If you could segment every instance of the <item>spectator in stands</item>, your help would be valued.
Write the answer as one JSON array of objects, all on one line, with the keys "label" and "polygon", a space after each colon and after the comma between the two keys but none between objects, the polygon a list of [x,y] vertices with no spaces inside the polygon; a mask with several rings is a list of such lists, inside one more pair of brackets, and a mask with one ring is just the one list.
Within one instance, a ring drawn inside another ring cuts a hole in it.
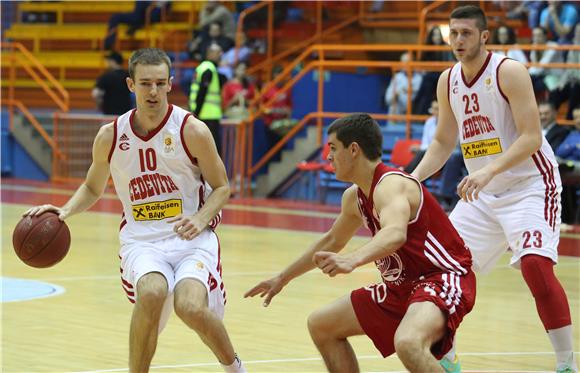
[{"label": "spectator in stands", "polygon": [[152,6],[153,8],[150,13],[150,23],[157,23],[161,21],[162,12],[168,12],[171,6],[171,1],[160,0],[162,1],[135,1],[135,7],[133,11],[128,13],[117,13],[112,15],[108,24],[107,34],[104,41],[104,50],[111,50],[115,48],[115,46],[117,35],[117,27],[121,24],[128,24],[127,35],[129,36],[133,36],[136,30],[143,27],[146,23],[147,9]]},{"label": "spectator in stands", "polygon": [[[551,69],[540,67],[530,67],[529,72],[532,79],[533,86],[536,97],[540,97],[542,100],[546,98],[547,94],[558,86],[561,73],[561,69]],[[530,53],[530,62],[539,63],[550,63],[563,62],[562,53],[554,49],[549,48],[544,50],[532,50]],[[557,43],[547,40],[546,30],[541,27],[535,27],[532,32],[532,41],[533,45],[553,46],[557,46]]]},{"label": "spectator in stands", "polygon": [[[558,158],[563,187],[562,194],[562,222],[568,224],[576,224],[580,222],[580,210],[578,207],[578,199],[577,195],[580,182],[580,106],[576,106],[573,110],[573,118],[575,127],[557,149],[555,154]],[[566,228],[562,226],[563,231]]]},{"label": "spectator in stands", "polygon": [[554,151],[555,151],[564,140],[569,133],[569,129],[566,126],[558,125],[556,121],[557,113],[554,104],[548,101],[545,101],[540,103],[538,107],[543,134]]},{"label": "spectator in stands", "polygon": [[519,1],[502,1],[502,8],[507,9],[507,17],[511,19],[520,19],[523,17],[527,18],[529,28],[532,29],[539,26],[539,22],[541,11],[546,7],[546,1],[533,1],[529,0]]},{"label": "spectator in stands", "polygon": [[248,112],[248,105],[255,95],[255,87],[246,74],[247,68],[247,64],[244,62],[240,62],[236,65],[234,77],[225,84],[222,90],[222,105],[225,117],[232,119],[237,119],[241,120],[247,118]]},{"label": "spectator in stands", "polygon": [[95,100],[99,111],[106,115],[120,115],[130,110],[132,106],[131,98],[131,94],[128,88],[126,80],[129,76],[127,70],[123,69],[123,59],[122,55],[116,52],[111,52],[105,56],[107,71],[97,78],[95,86],[92,91],[92,96]]},{"label": "spectator in stands", "polygon": [[[580,106],[580,69],[568,68],[561,77],[559,86],[550,93],[550,101],[554,103],[557,109],[567,98],[568,102],[568,106],[567,119],[572,119],[572,112],[574,108]],[[566,62],[569,64],[580,64],[580,51],[575,50],[568,51]],[[575,30],[574,45],[580,45],[580,23],[576,25]]]},{"label": "spectator in stands", "polygon": [[[266,133],[268,139],[269,147],[273,146],[297,123],[291,118],[292,112],[292,104],[291,91],[282,92],[283,81],[280,82],[270,87],[262,96],[262,102],[266,107],[262,118],[264,122]],[[282,72],[281,66],[274,66],[273,73],[273,80]],[[275,99],[271,104],[267,104],[271,99]]]},{"label": "spectator in stands", "polygon": [[549,31],[551,35],[551,40],[557,41],[561,44],[568,44],[572,41],[574,27],[579,21],[578,12],[575,5],[561,2],[562,1],[549,1],[547,7],[541,12],[540,19],[540,26]]},{"label": "spectator in stands", "polygon": [[[409,82],[406,68],[395,73],[392,77],[388,87],[385,93],[385,102],[388,106],[388,114],[395,114],[399,115],[407,113],[407,105],[408,95],[411,94],[411,100],[415,99],[420,88],[422,77],[420,73],[416,71],[412,71],[411,86],[411,92],[409,92]],[[403,53],[400,58],[401,62],[405,63],[411,60],[411,55],[408,53]],[[401,121],[393,120],[389,120],[389,123],[393,124]]]},{"label": "spectator in stands", "polygon": [[[443,167],[442,169],[438,187],[432,192],[438,199],[443,208],[448,211],[452,209],[459,199],[456,192],[456,188],[465,173],[465,167],[460,148],[457,147]],[[426,121],[423,129],[422,140],[419,148],[411,149],[417,153],[405,169],[406,172],[410,173],[414,170],[421,160],[432,141],[435,133],[437,123],[438,111],[439,106],[437,101],[433,99],[429,111],[431,115]]]},{"label": "spectator in stands", "polygon": [[421,144],[418,146],[412,146],[410,150],[415,153],[415,156],[405,168],[405,172],[411,173],[419,163],[423,157],[429,145],[432,141],[435,133],[437,121],[438,111],[439,106],[437,101],[433,100],[430,107],[429,112],[431,115],[425,122],[423,128]]},{"label": "spectator in stands", "polygon": [[196,69],[196,75],[192,82],[190,91],[189,102],[190,111],[199,119],[209,127],[220,155],[221,155],[221,127],[220,122],[222,118],[222,112],[221,95],[222,85],[217,68],[223,52],[220,46],[216,44],[212,44],[208,47],[207,54],[207,59],[198,65]]},{"label": "spectator in stands", "polygon": [[505,50],[498,50],[494,52],[505,55],[509,58],[513,59],[520,62],[524,64],[528,62],[528,60],[524,52],[515,46],[516,42],[516,36],[514,31],[510,26],[503,25],[495,30],[493,39],[492,44],[503,45],[508,45],[512,46],[507,52],[507,54]]},{"label": "spectator in stands", "polygon": [[[249,45],[247,39],[246,34],[242,32],[241,35],[241,44],[240,48],[232,48],[223,54],[218,71],[224,75],[228,80],[233,78],[234,72],[234,68],[237,62],[244,62],[248,63],[252,50]],[[237,53],[237,61],[236,60],[236,51]]]},{"label": "spectator in stands", "polygon": [[234,46],[234,41],[226,36],[222,33],[222,27],[219,22],[214,22],[209,25],[209,30],[207,34],[203,33],[198,37],[194,38],[189,44],[189,52],[192,59],[199,61],[205,60],[206,56],[205,54],[210,44],[216,44],[221,47],[222,51],[226,52]]},{"label": "spectator in stands", "polygon": [[[422,74],[422,78],[420,86],[413,104],[413,113],[418,114],[427,114],[432,101],[435,97],[436,86],[440,72],[429,71]],[[454,59],[453,54],[447,49],[443,51],[431,51],[423,52],[421,56],[421,61],[453,61]],[[429,30],[425,43],[427,45],[447,46],[442,35],[441,30],[437,25]]]},{"label": "spectator in stands", "polygon": [[208,0],[205,5],[199,13],[199,22],[197,32],[203,34],[203,33],[208,34],[209,32],[210,24],[214,23],[218,23],[222,26],[223,35],[232,40],[235,40],[236,30],[236,23],[233,15],[228,8],[223,5],[217,0]]},{"label": "spectator in stands", "polygon": [[573,110],[573,119],[575,127],[568,135],[562,143],[558,147],[555,153],[557,157],[568,160],[572,160],[576,162],[580,162],[580,106],[576,106]]}]

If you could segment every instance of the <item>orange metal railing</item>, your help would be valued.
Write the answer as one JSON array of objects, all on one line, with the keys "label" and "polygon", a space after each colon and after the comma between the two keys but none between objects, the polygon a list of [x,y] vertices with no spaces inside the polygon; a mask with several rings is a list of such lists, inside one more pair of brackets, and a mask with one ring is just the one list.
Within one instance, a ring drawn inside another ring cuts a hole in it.
[{"label": "orange metal railing", "polygon": [[[237,164],[234,168],[234,174],[240,178],[240,192],[242,196],[252,193],[246,185],[262,166],[263,166],[293,137],[312,120],[316,120],[318,135],[318,144],[321,145],[323,118],[337,118],[345,113],[324,113],[324,79],[318,79],[317,112],[311,113],[301,120],[298,124],[258,161],[254,163],[252,157],[253,151],[252,136],[254,128],[252,123],[263,114],[264,110],[276,100],[277,96],[290,90],[304,75],[313,70],[317,70],[321,78],[325,70],[340,67],[361,67],[388,68],[406,71],[409,77],[406,115],[372,114],[376,119],[404,120],[407,126],[407,138],[411,133],[411,121],[424,120],[427,116],[415,115],[411,114],[411,105],[412,87],[410,78],[414,70],[431,71],[441,71],[453,64],[452,62],[418,61],[403,62],[394,61],[352,60],[325,60],[325,52],[338,51],[373,51],[408,52],[413,56],[413,52],[428,51],[448,51],[448,47],[425,45],[313,45],[308,48],[295,60],[286,66],[282,73],[267,85],[266,90],[273,84],[278,84],[286,80],[278,93],[262,106],[251,107],[249,119],[241,123],[238,129],[238,134],[235,151]],[[573,68],[580,69],[580,64],[554,63],[549,64],[527,63],[528,68],[533,66],[558,69]],[[519,45],[521,50],[538,50],[549,49],[545,46],[527,45]],[[580,46],[559,46],[549,48],[563,51],[568,50],[580,50]],[[489,45],[488,50],[508,50],[510,46]],[[299,65],[305,66],[294,76],[290,78],[290,73]]]},{"label": "orange metal railing", "polygon": [[33,54],[20,43],[8,42],[0,42],[0,46],[3,51],[8,50],[9,54],[10,67],[9,80],[9,100],[15,100],[14,91],[16,76],[16,67],[22,67],[30,76],[44,91],[54,102],[59,109],[65,112],[69,110],[70,102],[69,93],[51,73],[43,66]]}]

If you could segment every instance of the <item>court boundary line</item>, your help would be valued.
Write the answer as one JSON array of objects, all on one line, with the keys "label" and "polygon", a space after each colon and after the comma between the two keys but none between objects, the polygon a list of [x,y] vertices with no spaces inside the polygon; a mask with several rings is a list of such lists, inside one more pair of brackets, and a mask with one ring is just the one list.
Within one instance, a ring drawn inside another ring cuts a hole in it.
[{"label": "court boundary line", "polygon": [[[554,355],[554,352],[464,352],[459,355],[462,356],[514,356]],[[300,358],[280,359],[258,360],[243,360],[244,365],[278,363],[317,361],[322,361],[321,357],[315,358]],[[167,365],[151,365],[150,370],[159,369],[182,368],[210,366],[221,366],[217,361],[210,363],[197,363],[189,364]],[[551,371],[540,370],[536,371],[508,370],[463,370],[464,373],[550,373]],[[114,368],[110,369],[85,371],[74,371],[68,373],[95,373],[118,372],[123,372],[128,371],[128,368]],[[363,355],[356,358],[359,360],[385,359],[380,355]],[[381,373],[405,373],[405,371],[381,371]],[[576,351],[574,352],[577,356],[580,352]]]}]

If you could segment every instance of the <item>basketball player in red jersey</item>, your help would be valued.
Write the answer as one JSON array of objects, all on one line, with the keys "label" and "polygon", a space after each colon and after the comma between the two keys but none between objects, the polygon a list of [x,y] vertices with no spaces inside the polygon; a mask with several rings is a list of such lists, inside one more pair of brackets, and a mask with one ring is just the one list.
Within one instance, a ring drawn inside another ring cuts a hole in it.
[{"label": "basketball player in red jersey", "polygon": [[[529,74],[525,67],[518,62],[487,51],[485,45],[489,37],[485,13],[477,6],[467,5],[455,9],[450,16],[450,43],[458,63],[441,74],[437,89],[438,101],[440,105],[438,124],[435,136],[424,157],[412,174],[423,181],[442,167],[455,147],[458,135],[469,175],[460,182],[457,189],[461,199],[449,217],[473,254],[474,271],[488,272],[508,247],[512,250],[511,266],[519,268],[535,300],[538,313],[555,351],[557,362],[556,372],[577,372],[573,349],[573,337],[569,307],[566,295],[552,268],[558,258],[557,249],[559,240],[561,183],[557,163],[551,148],[542,135],[537,107]],[[445,360],[455,359],[453,348]]]},{"label": "basketball player in red jersey", "polygon": [[[378,124],[367,114],[351,114],[335,121],[328,129],[330,151],[328,158],[336,170],[337,179],[354,183],[343,194],[341,212],[331,229],[297,260],[276,276],[255,286],[245,296],[265,295],[264,307],[292,280],[316,266],[331,277],[343,273],[349,273],[361,265],[374,262],[382,277],[382,282],[359,289],[312,314],[307,321],[311,337],[322,355],[329,371],[355,372],[359,370],[356,357],[347,339],[350,336],[367,334],[385,358],[395,352],[410,372],[444,372],[437,360],[451,348],[455,332],[463,318],[473,307],[475,300],[475,277],[471,270],[471,255],[443,210],[431,194],[414,178],[404,172],[381,163],[382,147],[382,135]],[[343,255],[337,254],[364,223],[374,236],[368,243],[351,253]]]},{"label": "basketball player in red jersey", "polygon": [[179,318],[199,335],[202,340],[212,351],[226,372],[245,372],[243,365],[237,357],[223,322],[225,299],[219,243],[214,229],[221,218],[220,210],[228,202],[230,191],[225,170],[208,127],[185,110],[168,103],[167,96],[172,83],[170,58],[161,49],[145,48],[134,52],[129,61],[128,87],[136,96],[137,108],[122,115],[99,130],[93,145],[93,160],[84,182],[66,204],[60,208],[50,205],[35,206],[25,213],[41,215],[44,211],[56,211],[62,220],[87,209],[97,201],[103,192],[111,174],[119,198],[123,206],[123,215],[120,227],[120,248],[122,286],[129,300],[134,306],[131,322],[129,344],[129,370],[135,373],[147,372],[156,349],[158,336],[173,309]]}]

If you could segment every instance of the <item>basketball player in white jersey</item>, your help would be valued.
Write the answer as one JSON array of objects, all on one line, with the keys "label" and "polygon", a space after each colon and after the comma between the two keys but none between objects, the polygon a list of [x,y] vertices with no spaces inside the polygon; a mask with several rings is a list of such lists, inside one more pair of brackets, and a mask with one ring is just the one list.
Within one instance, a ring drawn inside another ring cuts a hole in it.
[{"label": "basketball player in white jersey", "polygon": [[136,96],[137,108],[122,115],[99,130],[93,145],[93,160],[84,182],[66,204],[60,208],[50,205],[34,207],[27,211],[27,215],[39,215],[46,211],[55,211],[62,220],[87,209],[97,201],[103,192],[111,174],[118,195],[123,205],[123,215],[120,227],[122,285],[130,302],[134,303],[130,332],[129,368],[131,372],[147,372],[155,351],[159,332],[163,329],[172,308],[185,324],[195,331],[216,356],[226,372],[245,372],[244,367],[237,357],[222,321],[225,301],[225,289],[222,283],[219,240],[213,230],[221,218],[221,209],[229,199],[230,191],[225,170],[208,127],[184,110],[168,103],[167,94],[171,89],[170,58],[161,49],[147,48],[136,51],[129,61],[128,87]]},{"label": "basketball player in white jersey", "polygon": [[[422,160],[412,174],[423,181],[441,168],[455,147],[458,135],[469,175],[460,182],[457,189],[461,199],[449,217],[473,254],[474,269],[483,272],[489,271],[508,247],[512,250],[511,266],[519,268],[535,300],[538,313],[555,351],[557,363],[557,372],[577,372],[573,349],[573,334],[567,297],[553,270],[553,265],[557,263],[557,250],[559,239],[561,182],[554,154],[542,134],[530,77],[525,67],[516,61],[486,51],[485,44],[489,37],[485,14],[477,6],[467,5],[455,9],[450,15],[450,44],[459,63],[442,73],[438,83],[439,119],[435,137]],[[451,361],[456,358],[453,350],[444,358]]]}]

